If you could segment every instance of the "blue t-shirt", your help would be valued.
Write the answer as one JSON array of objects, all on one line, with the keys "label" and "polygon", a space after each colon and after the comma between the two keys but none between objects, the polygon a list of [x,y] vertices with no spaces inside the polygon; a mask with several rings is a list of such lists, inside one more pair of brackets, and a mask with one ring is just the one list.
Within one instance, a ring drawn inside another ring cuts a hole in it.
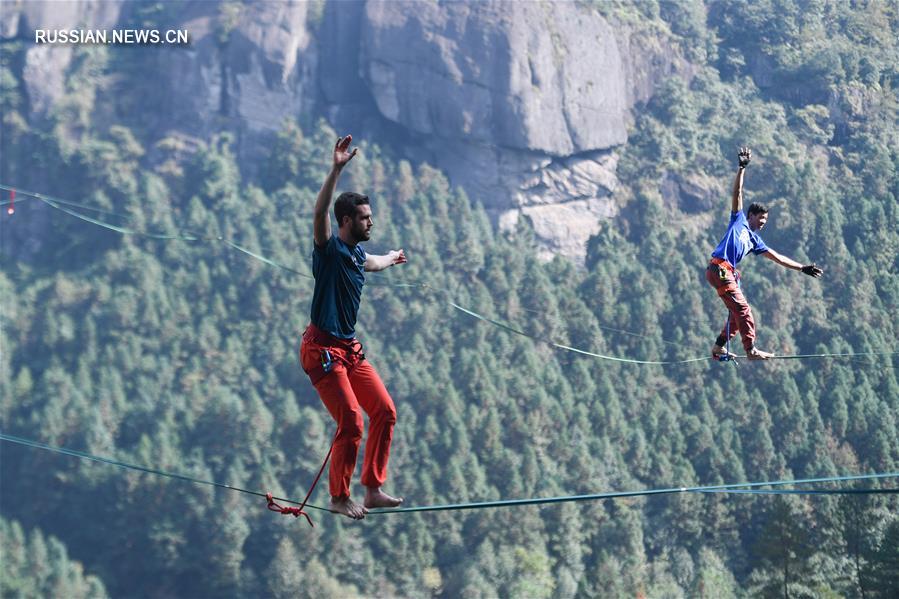
[{"label": "blue t-shirt", "polygon": [[759,235],[750,229],[746,216],[742,211],[732,213],[728,228],[724,237],[712,253],[712,257],[725,260],[735,267],[750,251],[757,255],[768,251],[769,249]]},{"label": "blue t-shirt", "polygon": [[320,329],[342,339],[352,339],[355,335],[355,326],[364,280],[364,264],[367,256],[361,245],[348,246],[337,235],[333,235],[324,246],[314,245],[312,269],[315,281],[311,312],[311,322]]}]

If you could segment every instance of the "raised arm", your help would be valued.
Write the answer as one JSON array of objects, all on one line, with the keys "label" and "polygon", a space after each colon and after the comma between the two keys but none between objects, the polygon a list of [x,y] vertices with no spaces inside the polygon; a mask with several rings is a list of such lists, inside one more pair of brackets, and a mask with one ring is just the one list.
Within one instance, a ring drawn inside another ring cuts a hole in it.
[{"label": "raised arm", "polygon": [[819,278],[823,273],[824,270],[814,264],[804,265],[778,253],[769,248],[768,251],[764,252],[763,256],[784,267],[794,270],[800,271],[815,278]]},{"label": "raised arm", "polygon": [[383,270],[391,266],[406,263],[407,260],[403,249],[392,251],[385,255],[367,255],[364,265],[364,270],[370,272],[375,272]]},{"label": "raised arm", "polygon": [[351,134],[338,139],[334,148],[332,166],[324,181],[317,197],[314,209],[313,228],[314,243],[319,246],[325,245],[331,237],[331,230],[330,219],[328,214],[333,194],[340,174],[343,168],[357,153],[356,147],[351,152],[347,151],[352,140]]},{"label": "raised arm", "polygon": [[746,168],[751,160],[751,149],[747,147],[741,147],[738,156],[739,164],[739,168],[733,184],[732,207],[732,212],[738,212],[742,210],[743,193],[742,193],[744,173]]}]

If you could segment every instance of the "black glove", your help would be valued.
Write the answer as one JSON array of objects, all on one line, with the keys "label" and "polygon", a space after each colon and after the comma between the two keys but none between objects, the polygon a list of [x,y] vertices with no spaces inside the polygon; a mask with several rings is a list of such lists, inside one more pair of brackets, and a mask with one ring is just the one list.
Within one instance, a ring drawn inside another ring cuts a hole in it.
[{"label": "black glove", "polygon": [[802,267],[801,270],[803,273],[816,278],[820,277],[823,274],[823,270],[814,264],[810,264]]},{"label": "black glove", "polygon": [[749,164],[751,160],[751,149],[747,147],[741,147],[738,156],[739,164],[740,168],[746,168]]}]

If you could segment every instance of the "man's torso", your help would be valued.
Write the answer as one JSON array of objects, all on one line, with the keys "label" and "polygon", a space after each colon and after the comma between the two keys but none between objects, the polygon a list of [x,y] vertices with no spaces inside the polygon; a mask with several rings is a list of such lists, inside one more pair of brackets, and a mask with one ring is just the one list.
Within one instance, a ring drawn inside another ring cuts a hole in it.
[{"label": "man's torso", "polygon": [[362,245],[348,246],[337,235],[333,235],[324,246],[315,246],[313,252],[313,272],[315,283],[311,313],[312,323],[322,330],[340,338],[348,339],[355,337],[355,325],[365,278],[364,269],[366,255]]}]

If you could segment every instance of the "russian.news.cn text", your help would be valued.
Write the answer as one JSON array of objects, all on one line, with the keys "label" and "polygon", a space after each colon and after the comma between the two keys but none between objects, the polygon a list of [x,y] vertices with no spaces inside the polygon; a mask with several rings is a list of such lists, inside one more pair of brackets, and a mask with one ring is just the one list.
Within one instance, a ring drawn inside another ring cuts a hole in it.
[{"label": "russian.news.cn text", "polygon": [[35,44],[64,44],[135,45],[190,45],[190,36],[188,30],[126,29],[35,29]]}]

